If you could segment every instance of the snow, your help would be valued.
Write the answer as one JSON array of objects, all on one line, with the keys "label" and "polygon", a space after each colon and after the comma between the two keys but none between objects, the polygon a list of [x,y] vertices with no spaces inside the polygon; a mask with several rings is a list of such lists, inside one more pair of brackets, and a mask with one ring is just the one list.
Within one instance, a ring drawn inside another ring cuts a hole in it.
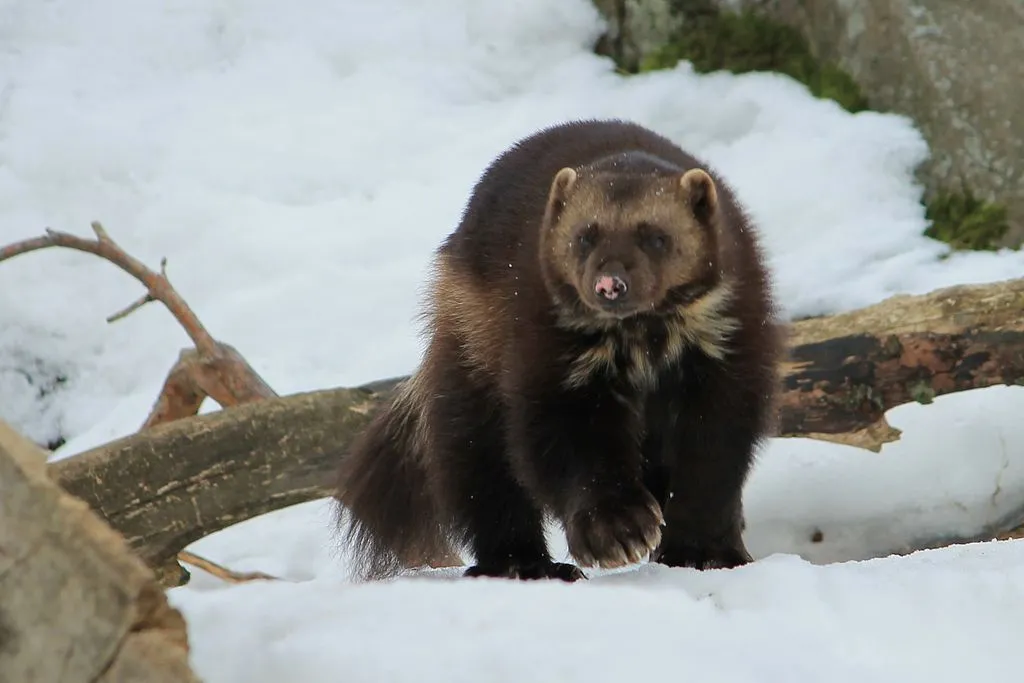
[{"label": "snow", "polygon": [[[912,122],[894,115],[847,113],[780,75],[694,74],[688,66],[626,79],[590,50],[603,25],[588,0],[382,0],[367,2],[182,0],[147,3],[8,0],[0,5],[0,244],[34,236],[47,226],[87,236],[90,220],[100,220],[128,252],[155,268],[166,255],[171,280],[215,336],[236,346],[280,394],[357,383],[410,372],[422,349],[415,318],[429,254],[456,223],[476,175],[508,143],[543,126],[571,118],[617,116],[639,121],[677,140],[725,174],[759,223],[787,316],[844,311],[902,293],[1022,276],[1024,252],[953,254],[921,235],[926,226],[914,169],[928,149]],[[201,540],[192,549],[238,569],[261,569],[291,581],[227,587],[196,570],[192,584],[170,592],[189,620],[196,668],[211,683],[278,681],[611,680],[640,675],[710,675],[715,681],[954,681],[969,676],[1009,679],[1014,634],[1024,623],[1024,544],[984,543],[899,555],[952,537],[971,538],[1010,518],[1024,503],[1024,387],[995,387],[894,409],[888,417],[905,435],[878,454],[801,439],[775,440],[763,451],[747,491],[748,542],[759,562],[734,571],[700,572],[649,566],[602,574],[575,586],[456,580],[457,571],[429,572],[381,585],[351,585],[330,538],[326,504],[320,500],[255,519]],[[139,296],[139,285],[104,261],[69,251],[49,249],[0,265],[0,415],[37,441],[68,440],[54,457],[65,457],[137,429],[187,338],[165,310],[153,304],[110,326],[104,319]]]},{"label": "snow", "polygon": [[1013,680],[1010,655],[1018,644],[1024,595],[1024,542],[955,547],[919,553],[896,562],[881,559],[819,567],[794,556],[777,555],[733,571],[702,572],[647,565],[632,571],[603,575],[581,584],[527,584],[496,580],[458,580],[451,571],[385,584],[346,585],[323,577],[295,584],[250,584],[222,590],[178,590],[173,597],[192,622],[194,663],[210,681],[447,681],[600,681],[690,679],[731,683],[909,681]]}]

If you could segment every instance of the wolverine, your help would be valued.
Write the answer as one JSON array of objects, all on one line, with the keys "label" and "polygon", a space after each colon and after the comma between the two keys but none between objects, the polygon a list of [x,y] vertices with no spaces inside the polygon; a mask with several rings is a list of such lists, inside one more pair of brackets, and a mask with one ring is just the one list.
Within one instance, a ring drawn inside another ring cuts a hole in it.
[{"label": "wolverine", "polygon": [[[581,567],[615,568],[649,559],[673,567],[732,568],[752,561],[744,543],[743,489],[756,452],[773,427],[780,342],[770,278],[752,220],[722,177],[665,137],[635,123],[618,120],[584,120],[558,124],[521,139],[494,160],[477,181],[457,227],[437,250],[424,305],[427,346],[420,364],[340,459],[335,495],[339,526],[363,579],[385,578],[407,568],[460,562],[461,550],[474,555],[465,576],[574,580],[586,578]],[[543,525],[552,518],[563,525],[573,565],[552,560]]]}]

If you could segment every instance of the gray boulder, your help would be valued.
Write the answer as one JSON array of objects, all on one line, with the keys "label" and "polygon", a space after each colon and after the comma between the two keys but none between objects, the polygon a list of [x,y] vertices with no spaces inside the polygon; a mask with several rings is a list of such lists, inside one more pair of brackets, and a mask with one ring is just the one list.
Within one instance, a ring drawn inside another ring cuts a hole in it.
[{"label": "gray boulder", "polygon": [[[921,177],[931,197],[942,191],[957,192],[967,186],[978,198],[1006,205],[1011,229],[1002,244],[1016,246],[1024,242],[1024,1],[1014,0],[714,0],[719,7],[731,9],[751,8],[802,31],[816,57],[836,63],[853,77],[867,97],[872,109],[905,114],[914,120],[930,144],[932,158],[921,168]],[[678,21],[671,11],[682,4],[679,0],[594,0],[610,22],[609,36],[620,41],[604,51],[621,56],[628,66],[657,47],[653,43],[666,40]]]},{"label": "gray boulder", "polygon": [[611,56],[626,69],[635,70],[644,56],[665,45],[676,28],[680,26],[681,19],[674,10],[672,0],[592,0],[607,21],[607,29],[598,46],[599,53]]}]

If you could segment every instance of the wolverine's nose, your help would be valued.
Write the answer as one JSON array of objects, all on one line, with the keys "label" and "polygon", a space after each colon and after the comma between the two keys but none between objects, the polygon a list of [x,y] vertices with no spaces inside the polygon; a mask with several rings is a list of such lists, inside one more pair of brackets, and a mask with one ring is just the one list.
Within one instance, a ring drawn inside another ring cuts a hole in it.
[{"label": "wolverine's nose", "polygon": [[624,279],[617,275],[601,275],[596,279],[595,288],[597,295],[611,301],[617,300],[625,295],[628,289],[628,285]]}]

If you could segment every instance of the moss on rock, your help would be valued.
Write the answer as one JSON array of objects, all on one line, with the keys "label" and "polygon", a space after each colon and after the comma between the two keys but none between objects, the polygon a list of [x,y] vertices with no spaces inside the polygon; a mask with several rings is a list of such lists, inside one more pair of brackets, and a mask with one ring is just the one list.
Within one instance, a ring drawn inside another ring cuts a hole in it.
[{"label": "moss on rock", "polygon": [[704,0],[677,0],[674,8],[684,16],[683,24],[666,45],[643,59],[639,68],[641,72],[671,67],[681,60],[691,61],[696,71],[704,73],[723,69],[736,74],[755,71],[769,71],[783,73],[806,85],[814,96],[832,99],[851,112],[866,110],[869,104],[854,80],[838,66],[821,62],[814,57],[807,42],[797,29],[761,16],[748,10],[738,13],[720,11]]},{"label": "moss on rock", "polygon": [[958,192],[941,191],[926,203],[926,218],[932,223],[925,231],[926,236],[949,244],[953,249],[966,250],[996,250],[1000,241],[1009,229],[1006,206],[985,201],[976,197],[968,187]]},{"label": "moss on rock", "polygon": [[[690,61],[696,71],[702,73],[724,70],[737,74],[756,71],[768,71],[786,74],[805,85],[814,96],[833,100],[851,113],[869,109],[868,101],[853,78],[839,66],[821,61],[814,56],[807,41],[798,29],[746,9],[738,13],[720,10],[712,0],[671,0],[672,11],[683,20],[666,45],[642,58],[638,70],[642,72],[672,67],[682,60]],[[1009,229],[1006,206],[979,200],[968,187],[958,191],[941,191],[924,204],[931,226],[924,231],[926,236],[949,244],[953,249],[993,250]]]}]

